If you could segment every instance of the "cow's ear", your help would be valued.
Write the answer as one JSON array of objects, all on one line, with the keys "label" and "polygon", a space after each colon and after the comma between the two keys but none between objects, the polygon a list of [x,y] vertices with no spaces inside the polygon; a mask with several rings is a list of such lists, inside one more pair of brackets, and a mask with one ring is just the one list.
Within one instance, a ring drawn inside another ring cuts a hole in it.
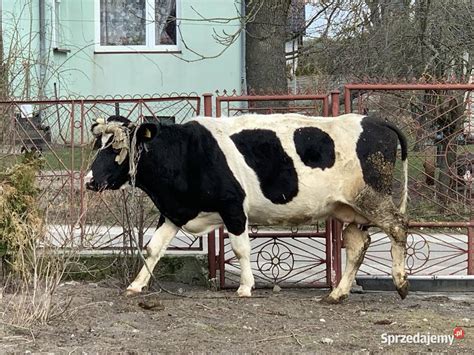
[{"label": "cow's ear", "polygon": [[158,124],[150,123],[145,123],[140,125],[137,129],[137,135],[136,135],[138,144],[139,143],[146,143],[152,140],[157,135],[159,130],[159,126]]}]

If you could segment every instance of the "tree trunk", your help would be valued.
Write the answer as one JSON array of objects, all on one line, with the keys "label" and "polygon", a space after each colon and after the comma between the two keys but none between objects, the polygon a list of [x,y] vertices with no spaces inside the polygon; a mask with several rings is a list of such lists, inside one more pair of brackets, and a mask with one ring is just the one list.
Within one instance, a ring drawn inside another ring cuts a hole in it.
[{"label": "tree trunk", "polygon": [[262,1],[246,0],[246,7],[247,15],[254,15],[252,21],[248,22],[246,26],[246,70],[247,88],[249,93],[253,92],[257,94],[288,93],[286,70],[285,44],[288,37],[287,26],[288,13],[291,0],[266,0]]}]

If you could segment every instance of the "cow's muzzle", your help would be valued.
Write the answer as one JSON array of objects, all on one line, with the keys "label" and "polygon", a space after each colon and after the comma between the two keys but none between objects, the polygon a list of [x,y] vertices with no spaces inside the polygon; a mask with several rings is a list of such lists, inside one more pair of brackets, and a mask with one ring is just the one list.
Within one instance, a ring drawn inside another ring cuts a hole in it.
[{"label": "cow's muzzle", "polygon": [[99,187],[93,179],[92,179],[85,183],[85,185],[86,189],[97,192],[100,190]]}]

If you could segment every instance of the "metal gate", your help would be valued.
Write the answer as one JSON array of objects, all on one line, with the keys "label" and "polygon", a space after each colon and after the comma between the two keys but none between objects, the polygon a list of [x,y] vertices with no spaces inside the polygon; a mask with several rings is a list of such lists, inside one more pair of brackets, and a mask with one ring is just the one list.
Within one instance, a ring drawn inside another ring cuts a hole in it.
[{"label": "metal gate", "polygon": [[[24,149],[36,151],[43,157],[43,166],[38,175],[38,186],[40,190],[40,203],[47,215],[49,236],[58,247],[72,247],[90,250],[120,250],[144,246],[150,238],[157,225],[159,215],[152,203],[143,193],[139,194],[138,203],[131,203],[131,197],[128,192],[120,191],[108,192],[101,194],[86,192],[84,188],[84,175],[95,153],[92,149],[90,127],[97,118],[119,114],[135,122],[155,120],[169,120],[181,122],[199,114],[201,98],[196,95],[172,95],[156,97],[124,97],[15,101],[0,102],[0,114],[3,134],[0,138],[0,167],[5,168],[22,158]],[[179,233],[170,249],[187,250],[203,250],[202,238]],[[130,232],[134,225],[136,229],[137,245]]]},{"label": "metal gate", "polygon": [[[356,112],[367,114],[375,114],[394,123],[403,130],[407,137],[409,145],[409,202],[408,206],[409,226],[406,267],[409,274],[416,277],[438,277],[442,276],[463,277],[474,274],[474,230],[472,180],[474,164],[474,125],[473,98],[474,84],[425,84],[354,84],[346,85],[344,91],[345,113]],[[375,230],[372,235],[372,241],[358,276],[391,275],[390,242],[384,233]],[[394,196],[400,196],[397,192],[401,184],[394,182]]]},{"label": "metal gate", "polygon": [[[283,228],[271,226],[251,226],[249,234],[252,248],[251,257],[251,264],[257,286],[279,285],[284,286],[288,285],[302,287],[329,287],[337,282],[337,275],[341,270],[334,270],[333,265],[340,264],[339,255],[333,253],[333,243],[340,243],[340,230],[334,221],[322,221],[316,225],[291,228]],[[215,97],[215,116],[220,117],[223,113],[227,116],[237,116],[249,112],[267,113],[280,112],[294,112],[314,116],[329,116],[330,95],[325,94],[313,95],[248,95],[240,96],[235,94],[229,95],[225,94]],[[220,229],[217,234],[218,243],[216,247],[214,232],[209,235],[208,246],[210,273],[211,278],[215,278],[219,271],[219,284],[221,288],[233,287],[239,283],[240,266],[232,251],[227,233],[224,229]],[[207,94],[204,103],[206,115],[212,115],[212,96]],[[337,115],[339,96],[335,91],[332,95],[332,100],[335,104],[332,108],[331,113]]]}]

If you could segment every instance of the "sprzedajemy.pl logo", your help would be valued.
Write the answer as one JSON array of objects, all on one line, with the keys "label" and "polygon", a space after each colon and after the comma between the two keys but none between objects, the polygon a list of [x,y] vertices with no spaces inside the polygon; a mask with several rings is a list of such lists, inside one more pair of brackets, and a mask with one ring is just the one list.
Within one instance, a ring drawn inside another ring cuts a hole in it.
[{"label": "sprzedajemy.pl logo", "polygon": [[392,345],[393,344],[422,344],[426,345],[437,344],[445,344],[452,345],[455,339],[459,340],[464,338],[465,334],[464,330],[460,327],[455,327],[452,335],[443,335],[427,333],[403,334],[391,334],[385,333],[381,334],[381,340],[382,344]]}]

